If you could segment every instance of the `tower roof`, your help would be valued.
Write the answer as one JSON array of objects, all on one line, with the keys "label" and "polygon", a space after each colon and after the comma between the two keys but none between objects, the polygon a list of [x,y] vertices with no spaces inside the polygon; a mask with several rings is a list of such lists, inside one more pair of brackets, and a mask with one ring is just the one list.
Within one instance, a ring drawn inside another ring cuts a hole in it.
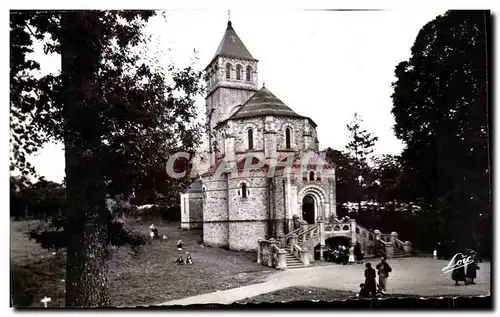
[{"label": "tower roof", "polygon": [[316,127],[316,125],[310,118],[299,115],[286,105],[264,86],[260,90],[255,93],[243,106],[225,121],[230,120],[266,116],[278,116],[302,118],[308,118]]},{"label": "tower roof", "polygon": [[223,37],[219,45],[213,58],[214,60],[217,56],[221,56],[238,58],[257,61],[251,54],[245,46],[233,28],[231,21],[228,21],[227,27]]}]

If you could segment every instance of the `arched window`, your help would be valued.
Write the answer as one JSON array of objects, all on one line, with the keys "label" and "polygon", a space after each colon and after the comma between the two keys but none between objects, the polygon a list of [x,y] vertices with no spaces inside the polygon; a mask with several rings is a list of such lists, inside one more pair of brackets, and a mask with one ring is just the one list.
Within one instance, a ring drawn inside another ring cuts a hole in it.
[{"label": "arched window", "polygon": [[290,128],[286,128],[285,133],[286,145],[286,149],[290,149],[291,147],[291,130]]},{"label": "arched window", "polygon": [[230,79],[231,77],[231,65],[232,64],[228,63],[226,65],[226,79]]},{"label": "arched window", "polygon": [[251,150],[253,149],[253,131],[254,130],[250,129],[248,131],[248,149]]},{"label": "arched window", "polygon": [[314,173],[315,172],[311,171],[309,173],[309,179],[310,181],[314,181]]},{"label": "arched window", "polygon": [[242,80],[242,66],[238,64],[236,67],[236,79],[238,80]]},{"label": "arched window", "polygon": [[316,178],[317,181],[321,181],[321,172],[318,172]]},{"label": "arched window", "polygon": [[246,71],[246,81],[251,81],[252,73],[252,68],[251,66],[247,66]]},{"label": "arched window", "polygon": [[203,200],[204,199],[206,199],[207,195],[206,194],[206,190],[204,186],[202,189]]},{"label": "arched window", "polygon": [[304,171],[303,174],[303,181],[307,181],[307,171]]},{"label": "arched window", "polygon": [[242,198],[247,198],[247,187],[245,183],[242,183],[241,186]]}]

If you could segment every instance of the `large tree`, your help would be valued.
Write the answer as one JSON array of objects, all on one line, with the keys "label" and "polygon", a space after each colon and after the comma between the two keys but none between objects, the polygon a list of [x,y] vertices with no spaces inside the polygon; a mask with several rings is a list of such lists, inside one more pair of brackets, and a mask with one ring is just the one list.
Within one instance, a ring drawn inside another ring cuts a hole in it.
[{"label": "large tree", "polygon": [[387,154],[382,155],[378,155],[372,158],[373,165],[370,169],[370,176],[372,180],[370,184],[371,199],[383,204],[391,201],[404,202],[409,202],[406,187],[406,176],[401,165],[401,158],[398,156]]},{"label": "large tree", "polygon": [[411,51],[410,59],[397,65],[395,73],[398,80],[394,83],[393,106],[392,112],[396,121],[395,130],[397,137],[407,145],[401,156],[404,168],[408,172],[413,198],[419,200],[425,209],[436,213],[440,218],[442,226],[440,230],[445,239],[454,240],[463,247],[472,244],[474,236],[490,235],[483,243],[491,239],[491,228],[478,232],[478,221],[482,222],[491,215],[491,185],[489,109],[488,98],[488,71],[490,40],[488,32],[490,23],[490,13],[486,11],[449,11],[427,24],[420,30]]},{"label": "large tree", "polygon": [[366,193],[366,189],[369,184],[370,176],[369,172],[368,159],[373,152],[375,144],[378,138],[368,131],[363,126],[363,120],[359,114],[355,113],[352,121],[348,123],[346,127],[348,131],[350,139],[349,143],[346,146],[346,151],[354,160],[356,169],[356,173],[355,177],[358,182],[357,198],[358,206],[358,212],[361,211],[361,201],[364,197]]},{"label": "large tree", "polygon": [[[163,68],[144,59],[143,51],[147,40],[142,31],[145,24],[155,12],[149,11],[85,11],[33,12],[11,12],[11,158],[12,164],[26,174],[34,171],[27,161],[27,154],[33,153],[49,139],[64,141],[66,170],[66,218],[65,230],[67,237],[66,306],[109,306],[107,267],[107,247],[111,239],[109,232],[113,226],[113,216],[105,205],[105,194],[127,197],[148,178],[149,171],[159,171],[158,162],[162,163],[178,148],[191,153],[199,140],[199,127],[194,124],[196,112],[193,106],[195,96],[203,89],[200,85],[201,74],[189,67],[185,69]],[[61,54],[61,74],[37,77],[32,72],[39,69],[39,63],[26,57],[32,50],[34,40],[44,41],[45,51]],[[171,186],[180,186],[178,182],[172,181]]]}]

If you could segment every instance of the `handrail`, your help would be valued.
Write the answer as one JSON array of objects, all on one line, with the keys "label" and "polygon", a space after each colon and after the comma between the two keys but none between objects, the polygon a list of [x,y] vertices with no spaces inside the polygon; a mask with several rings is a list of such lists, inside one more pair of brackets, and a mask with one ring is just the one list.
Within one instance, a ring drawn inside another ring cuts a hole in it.
[{"label": "handrail", "polygon": [[404,242],[401,240],[397,238],[395,240],[395,247],[396,247],[400,249],[404,249]]},{"label": "handrail", "polygon": [[303,232],[298,235],[297,236],[299,241],[304,242],[304,237],[308,234],[317,229],[319,230],[319,224],[317,224],[310,228],[309,228]]},{"label": "handrail", "polygon": [[315,229],[319,228],[319,224],[318,224],[314,225],[315,226],[309,228],[300,234],[300,235],[304,235]]},{"label": "handrail", "polygon": [[304,227],[301,227],[285,235],[284,238],[287,239],[290,237],[292,236],[290,235],[297,234],[297,235],[300,233],[298,232],[304,230]]},{"label": "handrail", "polygon": [[376,254],[377,252],[381,254],[382,256],[386,256],[385,248],[386,244],[386,242],[381,239],[379,239],[378,241],[381,245],[382,243],[382,248],[379,244],[379,247],[375,249]]}]

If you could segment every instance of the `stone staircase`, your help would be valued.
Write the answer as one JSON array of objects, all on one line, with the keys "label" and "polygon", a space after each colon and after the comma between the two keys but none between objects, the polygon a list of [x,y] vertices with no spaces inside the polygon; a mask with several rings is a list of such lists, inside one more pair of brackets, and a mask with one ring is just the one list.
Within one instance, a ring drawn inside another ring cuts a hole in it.
[{"label": "stone staircase", "polygon": [[308,267],[314,264],[314,252],[316,246],[320,244],[320,256],[324,251],[325,243],[326,239],[333,237],[346,237],[350,239],[352,243],[358,243],[360,246],[365,258],[373,258],[383,256],[390,258],[398,258],[411,256],[411,242],[399,240],[397,233],[383,234],[378,230],[369,230],[357,224],[355,220],[351,219],[347,221],[338,221],[331,223],[321,222],[311,225],[306,224],[286,235],[278,237],[278,240],[272,238],[268,240],[259,240],[258,259],[258,263],[279,269],[291,269]]},{"label": "stone staircase", "polygon": [[395,248],[394,251],[392,258],[397,258],[406,257],[408,256],[404,254],[403,250],[399,249],[400,248]]},{"label": "stone staircase", "polygon": [[289,246],[284,249],[287,251],[286,256],[286,261],[287,269],[302,268],[306,267],[300,260],[291,253],[291,247]]}]

